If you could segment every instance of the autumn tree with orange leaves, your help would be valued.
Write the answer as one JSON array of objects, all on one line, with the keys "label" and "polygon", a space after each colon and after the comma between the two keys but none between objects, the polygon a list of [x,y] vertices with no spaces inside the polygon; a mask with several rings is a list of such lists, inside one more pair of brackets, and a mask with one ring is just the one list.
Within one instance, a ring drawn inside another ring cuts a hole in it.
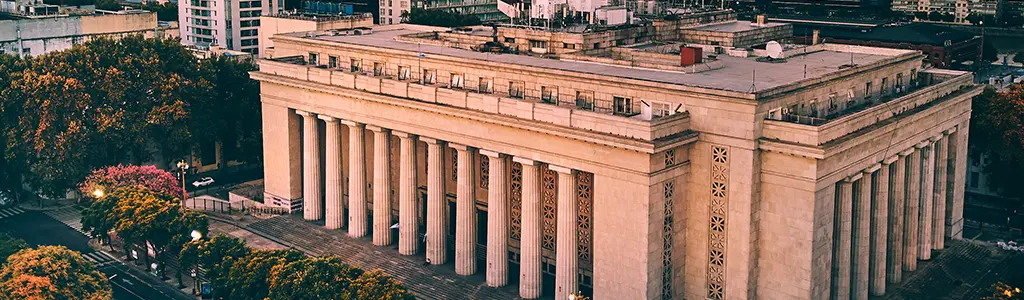
[{"label": "autumn tree with orange leaves", "polygon": [[0,299],[17,299],[34,300],[57,299],[74,299],[103,300],[112,299],[112,293],[110,285],[105,276],[94,268],[92,264],[75,251],[70,250],[63,246],[41,246],[35,249],[28,249],[20,251],[9,257],[0,271]]}]

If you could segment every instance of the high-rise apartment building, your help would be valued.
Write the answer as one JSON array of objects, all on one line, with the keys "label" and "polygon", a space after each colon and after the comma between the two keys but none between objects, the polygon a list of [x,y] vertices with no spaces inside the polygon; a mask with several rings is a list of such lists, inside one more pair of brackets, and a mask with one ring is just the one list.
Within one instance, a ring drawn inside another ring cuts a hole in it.
[{"label": "high-rise apartment building", "polygon": [[403,12],[410,11],[413,4],[413,0],[379,0],[379,24],[384,25],[397,24],[401,23],[401,16]]},{"label": "high-rise apartment building", "polygon": [[284,8],[284,0],[181,0],[179,4],[179,27],[182,44],[204,48],[215,44],[227,49],[257,54],[259,50],[259,35],[260,15],[275,13]]}]

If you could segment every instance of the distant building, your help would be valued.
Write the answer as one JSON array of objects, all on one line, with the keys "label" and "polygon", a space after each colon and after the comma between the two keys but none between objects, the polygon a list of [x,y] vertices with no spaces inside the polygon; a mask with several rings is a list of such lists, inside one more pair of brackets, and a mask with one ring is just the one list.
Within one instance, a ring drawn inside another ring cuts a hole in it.
[{"label": "distant building", "polygon": [[[509,20],[509,17],[499,9],[499,3],[504,3],[500,0],[434,0],[432,1],[418,1],[421,5],[418,7],[428,10],[447,10],[466,15],[472,15],[476,16],[483,22],[504,22]],[[400,15],[403,10],[402,8],[395,8],[396,15],[391,15],[392,9],[388,8],[386,12],[390,15],[384,16],[385,9],[381,11],[381,24],[397,24],[400,20]],[[396,0],[395,3],[406,2],[409,0]]]},{"label": "distant building", "polygon": [[140,10],[108,11],[89,9],[76,9],[44,4],[40,1],[0,1],[0,53],[38,56],[46,53],[70,48],[74,45],[84,43],[90,40],[103,37],[116,38],[134,34],[139,34],[149,37],[157,36],[159,31],[156,13]]},{"label": "distant building", "polygon": [[921,13],[951,15],[953,19],[940,19],[937,21],[957,23],[971,23],[968,17],[972,15],[999,17],[1006,2],[1005,0],[902,0],[893,0],[890,8],[894,11],[912,13]]},{"label": "distant building", "polygon": [[274,44],[270,37],[276,34],[287,33],[311,31],[323,31],[337,29],[344,29],[374,26],[372,14],[368,13],[343,16],[300,13],[285,13],[267,16],[261,16],[260,21],[259,50],[258,57],[273,57],[273,48]]},{"label": "distant building", "polygon": [[184,45],[205,48],[211,45],[218,45],[231,50],[235,50],[258,54],[259,46],[259,38],[260,16],[276,13],[284,8],[284,0],[259,0],[247,1],[225,0],[191,0],[187,1],[179,1],[179,19],[181,40]]},{"label": "distant building", "polygon": [[929,23],[891,24],[862,23],[833,19],[774,19],[773,20],[793,23],[795,39],[798,43],[815,44],[815,31],[818,31],[817,42],[822,42],[892,48],[920,50],[928,56],[926,62],[940,68],[964,68],[964,62],[979,62],[982,58],[983,37],[951,28]]}]

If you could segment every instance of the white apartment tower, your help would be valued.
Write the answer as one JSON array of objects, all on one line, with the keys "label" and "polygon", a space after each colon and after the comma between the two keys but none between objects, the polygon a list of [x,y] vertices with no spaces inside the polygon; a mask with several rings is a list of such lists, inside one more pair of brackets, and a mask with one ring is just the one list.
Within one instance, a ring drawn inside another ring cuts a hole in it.
[{"label": "white apartment tower", "polygon": [[410,11],[411,7],[411,0],[379,0],[379,5],[380,9],[379,14],[379,24],[383,25],[398,24],[402,22],[401,16],[403,12]]},{"label": "white apartment tower", "polygon": [[282,9],[284,5],[283,0],[181,0],[179,4],[179,21],[181,41],[184,45],[190,46],[205,47],[215,44],[227,49],[259,54],[259,36],[258,31],[261,15],[276,13]]}]

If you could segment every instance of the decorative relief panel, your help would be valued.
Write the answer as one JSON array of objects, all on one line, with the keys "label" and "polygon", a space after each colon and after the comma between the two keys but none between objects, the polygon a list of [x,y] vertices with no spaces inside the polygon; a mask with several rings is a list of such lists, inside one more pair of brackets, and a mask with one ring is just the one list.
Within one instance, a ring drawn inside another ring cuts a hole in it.
[{"label": "decorative relief panel", "polygon": [[592,268],[592,238],[593,234],[592,230],[593,218],[593,174],[581,171],[576,175],[577,189],[578,211],[577,233],[578,241],[578,253],[581,268]]},{"label": "decorative relief panel", "polygon": [[452,169],[451,167],[452,175],[452,180],[457,183],[458,175],[458,151],[453,150],[449,152],[452,154]]},{"label": "decorative relief panel", "polygon": [[666,167],[674,165],[676,161],[675,149],[669,149],[664,152],[665,158],[665,165]]},{"label": "decorative relief panel", "polygon": [[479,171],[480,177],[480,188],[488,189],[489,183],[489,157],[485,155],[480,155],[480,173]]},{"label": "decorative relief panel", "polygon": [[673,213],[675,185],[673,181],[670,180],[663,183],[664,203],[663,245],[663,267],[662,290],[662,299],[672,300],[672,261],[673,233],[674,211]]},{"label": "decorative relief panel", "polygon": [[717,146],[712,146],[710,205],[709,214],[708,266],[707,277],[707,299],[725,299],[724,287],[725,283],[725,268],[726,264],[725,257],[727,235],[728,187],[728,148]]},{"label": "decorative relief panel", "polygon": [[509,236],[513,240],[517,241],[521,240],[522,194],[522,182],[523,178],[522,171],[522,164],[513,161],[511,171],[510,195],[509,208],[510,224],[509,228],[510,232]]},{"label": "decorative relief panel", "polygon": [[542,235],[542,248],[551,251],[555,251],[556,239],[556,222],[557,208],[556,204],[557,194],[557,185],[556,183],[557,173],[544,167],[542,181],[542,216],[543,220]]}]

